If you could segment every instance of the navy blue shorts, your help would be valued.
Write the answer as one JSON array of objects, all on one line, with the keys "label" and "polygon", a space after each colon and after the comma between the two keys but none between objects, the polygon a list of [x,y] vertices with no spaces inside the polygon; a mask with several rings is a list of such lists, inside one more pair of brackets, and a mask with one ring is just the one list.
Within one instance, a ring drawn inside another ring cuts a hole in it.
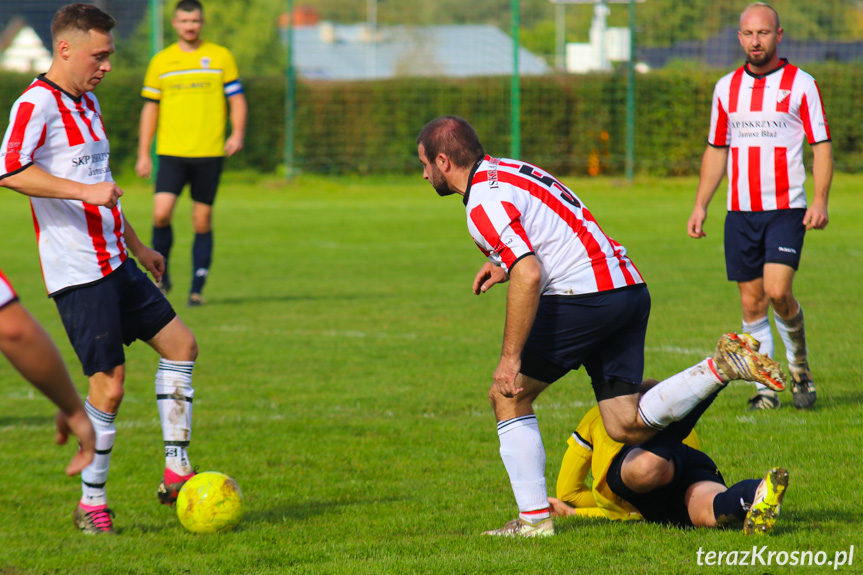
[{"label": "navy blue shorts", "polygon": [[674,477],[668,485],[646,493],[635,493],[624,484],[621,475],[622,464],[627,454],[640,446],[624,446],[612,461],[607,474],[606,483],[614,493],[634,506],[645,519],[651,522],[682,527],[693,527],[685,501],[685,494],[690,486],[703,481],[709,481],[725,485],[724,479],[713,461],[707,454],[681,443],[674,452],[671,460],[674,465]]},{"label": "navy blue shorts", "polygon": [[763,267],[765,263],[774,263],[783,264],[798,270],[806,230],[803,221],[806,209],[786,209],[760,212],[728,212],[725,222],[725,249],[727,276],[729,281],[741,282],[754,280],[763,276]]},{"label": "navy blue shorts", "polygon": [[215,199],[223,164],[224,157],[188,158],[169,156],[160,156],[155,189],[156,193],[165,192],[180,195],[186,184],[190,184],[190,193],[194,201],[208,205],[212,205]]},{"label": "navy blue shorts", "polygon": [[586,296],[541,296],[535,321],[522,353],[521,374],[551,384],[569,371],[584,366],[590,378],[598,401],[637,392],[642,381],[644,366],[644,345],[651,304],[649,292],[645,284]]},{"label": "navy blue shorts", "polygon": [[54,297],[69,339],[82,365],[84,374],[88,376],[111,369],[125,363],[123,344],[128,346],[137,339],[148,341],[157,335],[176,315],[170,304],[155,285],[137,266],[134,260],[128,258],[120,267],[99,282],[66,291]]}]

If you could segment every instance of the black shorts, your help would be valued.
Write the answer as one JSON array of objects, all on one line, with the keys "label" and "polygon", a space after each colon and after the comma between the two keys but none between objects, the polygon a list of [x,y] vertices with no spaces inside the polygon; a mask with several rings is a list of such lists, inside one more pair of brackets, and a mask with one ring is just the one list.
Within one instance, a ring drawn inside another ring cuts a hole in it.
[{"label": "black shorts", "polygon": [[155,193],[165,192],[180,195],[186,184],[190,184],[190,190],[192,198],[195,202],[211,205],[214,203],[223,164],[224,157],[188,158],[169,156],[159,156],[159,165],[156,180]]},{"label": "black shorts", "polygon": [[741,282],[754,280],[763,276],[764,263],[775,263],[787,265],[797,271],[799,264],[806,230],[803,221],[806,209],[785,209],[759,212],[747,212],[729,211],[725,221],[725,251],[727,275],[729,281]]},{"label": "black shorts", "polygon": [[120,267],[99,282],[65,291],[54,298],[69,339],[82,365],[84,374],[88,376],[111,369],[125,363],[123,344],[129,346],[136,338],[146,342],[156,336],[176,315],[170,304],[155,285],[137,266],[134,260],[128,258]]},{"label": "black shorts", "polygon": [[590,378],[598,401],[637,392],[641,383],[644,369],[644,345],[651,304],[649,292],[645,284],[581,297],[555,296],[541,296],[535,320],[522,354],[521,374],[551,384],[569,371],[584,366]]},{"label": "black shorts", "polygon": [[621,470],[624,459],[629,452],[640,446],[624,446],[612,461],[607,474],[606,483],[614,493],[634,506],[645,519],[651,522],[682,527],[693,527],[685,502],[685,494],[690,486],[703,481],[709,481],[725,485],[724,479],[713,461],[707,454],[681,443],[672,456],[671,460],[674,465],[674,476],[671,483],[661,488],[642,494],[634,492],[624,484],[621,475]]}]

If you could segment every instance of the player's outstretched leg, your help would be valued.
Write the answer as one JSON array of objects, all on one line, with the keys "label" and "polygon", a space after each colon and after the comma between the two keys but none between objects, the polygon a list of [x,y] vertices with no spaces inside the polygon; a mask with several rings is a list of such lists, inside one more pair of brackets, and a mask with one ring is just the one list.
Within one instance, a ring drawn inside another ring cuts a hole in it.
[{"label": "player's outstretched leg", "polygon": [[162,425],[165,450],[165,470],[157,491],[158,500],[163,504],[172,505],[176,500],[180,489],[195,473],[188,459],[187,449],[191,436],[192,404],[194,393],[192,385],[192,372],[195,361],[171,361],[161,358],[156,376],[156,399]]},{"label": "player's outstretched leg", "polygon": [[717,344],[714,360],[724,376],[729,380],[745,380],[761,383],[776,391],[781,391],[785,389],[785,377],[778,363],[765,355],[757,353],[759,342],[749,334],[727,333],[721,336]]},{"label": "player's outstretched leg", "polygon": [[778,467],[770,470],[759,486],[744,522],[744,533],[749,534],[767,534],[771,532],[780,513],[782,501],[788,486],[789,474],[785,469]]}]

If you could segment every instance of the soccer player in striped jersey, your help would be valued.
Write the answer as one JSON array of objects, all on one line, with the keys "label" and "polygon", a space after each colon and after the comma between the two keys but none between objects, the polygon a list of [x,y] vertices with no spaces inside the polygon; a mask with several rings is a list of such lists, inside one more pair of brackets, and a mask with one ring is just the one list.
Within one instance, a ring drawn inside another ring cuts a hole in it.
[{"label": "soccer player in striped jersey", "polygon": [[[172,288],[168,270],[169,254],[173,244],[172,217],[177,198],[188,183],[193,203],[192,219],[195,233],[192,254],[193,273],[187,305],[196,307],[204,303],[202,292],[211,267],[213,250],[212,212],[224,158],[242,150],[246,125],[247,105],[235,60],[227,48],[204,40],[200,35],[204,25],[203,5],[197,0],[179,0],[171,20],[179,40],[154,56],[149,64],[141,94],[145,101],[140,120],[138,159],[135,170],[139,176],[149,178],[152,170],[151,147],[155,135],[159,163],[155,186],[153,222],[153,247],[166,257],[166,269],[159,286],[165,294]],[[230,111],[231,135],[225,139],[226,101]]]},{"label": "soccer player in striped jersey", "polygon": [[165,444],[165,471],[157,494],[163,503],[171,503],[184,482],[194,474],[186,452],[191,435],[192,398],[192,370],[198,351],[196,340],[152,281],[139,269],[129,253],[158,281],[164,270],[164,257],[141,242],[121,208],[122,191],[113,181],[109,164],[110,148],[98,101],[91,92],[111,69],[114,19],[96,6],[80,3],[62,7],[52,21],[53,61],[47,73],[39,76],[13,105],[8,128],[0,149],[0,185],[30,197],[42,270],[48,294],[57,306],[65,328],[89,381],[89,393],[84,405],[96,431],[96,453],[93,463],[82,471],[82,497],[75,510],[75,524],[86,534],[115,533],[105,489],[116,428],[114,423],[124,392],[125,356],[123,347],[140,338],[161,355],[154,384]]},{"label": "soccer player in striped jersey", "polygon": [[[751,4],[742,12],[738,37],[746,56],[746,64],[717,81],[713,97],[711,124],[693,211],[686,227],[692,238],[703,238],[708,206],[727,170],[728,181],[727,214],[725,225],[725,255],[728,280],[738,282],[743,314],[743,331],[751,334],[762,343],[761,351],[772,357],[775,348],[768,313],[772,306],[776,327],[784,345],[792,380],[793,404],[799,409],[810,409],[816,401],[816,391],[808,360],[803,311],[792,290],[807,229],[823,230],[828,224],[828,198],[833,169],[830,133],[819,88],[812,76],[777,55],[783,33],[776,10],[761,2]],[[781,403],[773,391],[756,383],[757,392],[749,401],[749,410],[780,408]],[[803,159],[804,139],[812,146],[814,181],[812,203],[807,205]]]},{"label": "soccer player in striped jersey", "polygon": [[65,444],[70,434],[77,436],[80,447],[65,471],[70,476],[79,473],[94,460],[95,432],[58,349],[48,334],[19,301],[18,297],[11,284],[0,269],[0,351],[27,381],[48,397],[59,409],[55,421],[57,429],[57,444]]},{"label": "soccer player in striped jersey", "polygon": [[522,161],[487,156],[474,129],[464,119],[446,115],[427,123],[417,138],[418,154],[425,178],[440,195],[460,194],[466,207],[468,228],[475,242],[488,259],[474,278],[473,290],[478,296],[498,283],[509,282],[502,350],[489,395],[496,418],[501,454],[519,509],[519,517],[489,535],[536,537],[554,534],[544,477],[545,453],[532,403],[544,389],[570,371],[584,366],[590,377],[606,431],[614,440],[632,445],[643,442],[700,406],[732,379],[758,380],[780,390],[785,386],[778,364],[756,352],[756,341],[748,336],[726,334],[721,337],[715,355],[664,381],[640,398],[639,393],[644,367],[644,345],[651,300],[646,285],[623,246],[605,234],[580,198],[550,173]]},{"label": "soccer player in striped jersey", "polygon": [[[556,487],[556,498],[548,498],[554,516],[605,517],[614,520],[643,520],[680,527],[727,527],[742,523],[745,533],[765,534],[771,531],[778,516],[788,482],[788,472],[781,468],[771,469],[763,480],[753,479],[740,481],[729,488],[712,459],[701,451],[693,426],[708,402],[703,402],[699,407],[646,442],[636,446],[627,446],[610,438],[604,427],[599,409],[595,407],[588,411],[568,440],[568,448],[562,460]],[[656,384],[657,380],[647,380],[642,385],[642,393]]]}]

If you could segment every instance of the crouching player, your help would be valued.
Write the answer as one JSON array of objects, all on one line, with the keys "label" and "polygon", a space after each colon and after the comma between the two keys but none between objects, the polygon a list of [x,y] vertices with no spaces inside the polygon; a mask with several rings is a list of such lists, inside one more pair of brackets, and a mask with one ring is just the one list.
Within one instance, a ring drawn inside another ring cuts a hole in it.
[{"label": "crouching player", "polygon": [[[569,447],[563,458],[556,489],[557,498],[549,498],[552,514],[558,516],[605,517],[616,520],[643,519],[652,522],[681,527],[726,527],[743,522],[743,529],[748,534],[765,534],[771,531],[779,514],[783,497],[788,484],[788,472],[781,468],[772,468],[763,480],[747,479],[728,487],[712,459],[699,449],[698,439],[693,429],[696,422],[713,398],[681,421],[671,425],[645,443],[629,446],[613,441],[605,430],[598,407],[594,407],[586,414],[568,441]],[[656,380],[646,380],[642,386],[642,393],[656,384]],[[592,487],[585,484],[590,471],[593,476]]]}]

